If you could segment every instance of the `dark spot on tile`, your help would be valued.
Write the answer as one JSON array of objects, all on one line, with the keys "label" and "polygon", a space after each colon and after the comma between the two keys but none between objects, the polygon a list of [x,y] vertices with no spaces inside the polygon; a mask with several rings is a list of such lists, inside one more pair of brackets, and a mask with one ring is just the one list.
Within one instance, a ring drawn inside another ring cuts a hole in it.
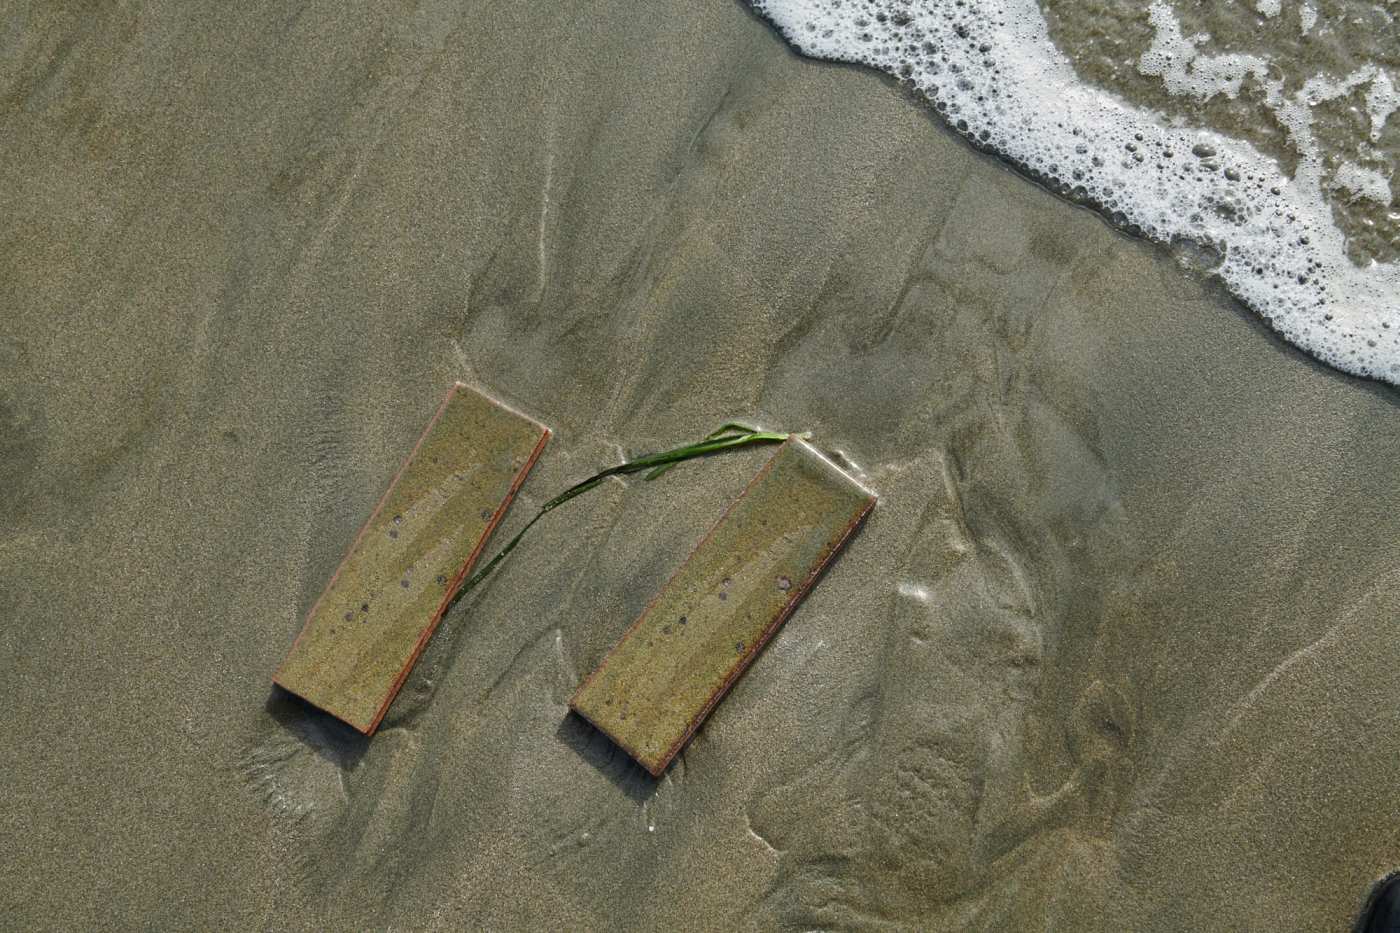
[{"label": "dark spot on tile", "polygon": [[671,627],[668,625],[664,625],[662,629],[662,635],[669,635],[671,632]]},{"label": "dark spot on tile", "polygon": [[483,520],[488,521],[491,519],[493,512],[489,509],[483,509],[480,514],[480,518]]},{"label": "dark spot on tile", "polygon": [[406,589],[409,588],[410,584],[409,580],[405,578],[406,579],[401,579],[400,584],[401,587]]},{"label": "dark spot on tile", "polygon": [[388,533],[388,536],[392,539],[397,539],[399,535],[397,529],[393,529],[391,528]]},{"label": "dark spot on tile", "polygon": [[678,618],[678,623],[683,626],[687,624],[688,620],[686,616],[683,615]]},{"label": "dark spot on tile", "polygon": [[439,575],[435,578],[438,585],[446,585],[447,581],[446,577],[443,575]]},{"label": "dark spot on tile", "polygon": [[779,577],[777,583],[778,589],[782,591],[788,591],[792,586],[790,578],[784,575]]},{"label": "dark spot on tile", "polygon": [[743,653],[745,647],[743,642],[736,642],[735,647],[737,653]]},{"label": "dark spot on tile", "polygon": [[369,603],[362,603],[360,608],[362,613],[367,613],[370,608]]},{"label": "dark spot on tile", "polygon": [[344,620],[348,622],[353,620],[354,615],[353,610],[347,610],[344,615]]},{"label": "dark spot on tile", "polygon": [[727,600],[727,593],[722,591],[718,593],[718,598],[722,601]]}]

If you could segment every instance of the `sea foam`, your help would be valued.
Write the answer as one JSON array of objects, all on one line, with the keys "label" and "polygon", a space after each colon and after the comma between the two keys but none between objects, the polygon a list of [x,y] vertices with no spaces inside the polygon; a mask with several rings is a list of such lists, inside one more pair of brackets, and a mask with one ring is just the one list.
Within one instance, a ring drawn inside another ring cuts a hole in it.
[{"label": "sea foam", "polygon": [[[1282,75],[1266,55],[1208,52],[1208,36],[1183,31],[1174,9],[1164,0],[1156,0],[1147,11],[1154,38],[1135,63],[1139,76],[1160,82],[1167,95],[1197,101],[1236,97],[1247,82],[1275,122],[1285,128],[1294,164],[1290,171],[1247,141],[1138,104],[1079,78],[1067,56],[1053,43],[1045,16],[1033,0],[752,0],[753,6],[805,55],[867,65],[886,71],[919,90],[956,130],[1067,197],[1094,205],[1116,225],[1165,244],[1194,244],[1188,251],[1286,340],[1339,370],[1400,385],[1400,264],[1357,256],[1335,219],[1338,200],[1373,199],[1384,223],[1398,221],[1387,177],[1354,161],[1338,161],[1319,141],[1313,113],[1319,105],[1353,95],[1364,99],[1373,144],[1400,103],[1395,76],[1373,63],[1360,62],[1347,74]],[[1306,4],[1299,12],[1304,35],[1317,23]],[[1259,3],[1261,16],[1277,15],[1276,4]]]}]

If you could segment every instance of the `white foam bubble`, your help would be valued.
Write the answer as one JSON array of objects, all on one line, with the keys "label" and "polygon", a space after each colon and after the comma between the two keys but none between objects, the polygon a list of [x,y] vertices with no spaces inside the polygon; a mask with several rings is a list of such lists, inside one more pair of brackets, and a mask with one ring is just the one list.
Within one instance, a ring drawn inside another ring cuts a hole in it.
[{"label": "white foam bubble", "polygon": [[1301,34],[1306,36],[1316,24],[1318,17],[1318,13],[1314,5],[1305,1],[1301,6],[1299,12]]},{"label": "white foam bubble", "polygon": [[1397,91],[1389,74],[1383,71],[1377,71],[1371,83],[1366,96],[1367,109],[1370,122],[1370,140],[1378,143],[1385,124],[1393,113],[1400,108],[1400,91]]},{"label": "white foam bubble", "polygon": [[1149,20],[1154,29],[1154,38],[1150,47],[1141,57],[1138,67],[1143,74],[1160,77],[1170,94],[1188,94],[1204,101],[1220,93],[1232,99],[1238,97],[1244,78],[1250,75],[1263,80],[1267,75],[1267,62],[1261,57],[1235,53],[1213,56],[1200,54],[1196,47],[1206,36],[1184,36],[1172,8],[1163,0],[1158,0],[1150,6]]},{"label": "white foam bubble", "polygon": [[1389,205],[1393,199],[1388,180],[1378,172],[1362,167],[1348,161],[1338,167],[1332,184],[1356,197],[1366,198],[1383,205]]},{"label": "white foam bubble", "polygon": [[[874,66],[913,84],[958,131],[1067,195],[1095,205],[1117,224],[1162,242],[1190,241],[1219,259],[1212,273],[1291,343],[1340,370],[1400,385],[1400,267],[1386,262],[1357,266],[1348,259],[1346,239],[1333,220],[1329,200],[1340,183],[1327,181],[1313,136],[1313,107],[1368,85],[1373,137],[1396,107],[1392,78],[1368,64],[1343,77],[1313,76],[1292,91],[1257,55],[1202,55],[1200,37],[1184,35],[1169,5],[1159,0],[1151,7],[1154,42],[1138,68],[1161,79],[1169,92],[1199,98],[1236,95],[1246,76],[1266,87],[1271,116],[1286,128],[1299,161],[1292,176],[1248,143],[1207,129],[1179,125],[1078,79],[1066,57],[1052,44],[1043,15],[1032,0],[753,0],[753,5],[807,55]],[[1342,176],[1356,197],[1390,197],[1366,170],[1355,165]]]}]

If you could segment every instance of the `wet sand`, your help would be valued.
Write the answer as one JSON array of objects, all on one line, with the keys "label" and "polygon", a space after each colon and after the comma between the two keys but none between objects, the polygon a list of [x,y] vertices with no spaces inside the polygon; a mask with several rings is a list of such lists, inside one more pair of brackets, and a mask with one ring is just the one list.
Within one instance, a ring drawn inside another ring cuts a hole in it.
[{"label": "wet sand", "polygon": [[[302,8],[154,2],[98,12],[27,3],[0,42],[0,298],[0,673],[6,686],[0,912],[22,929],[1195,928],[1344,929],[1375,878],[1400,864],[1392,817],[1399,805],[1400,409],[1396,392],[1330,372],[1277,340],[1219,291],[964,145],[889,80],[800,58],[740,5],[714,3],[600,4],[586,14],[501,3]],[[321,589],[450,382],[459,379],[499,396],[557,431],[510,519],[617,456],[694,439],[734,416],[813,434],[883,496],[870,522],[660,782],[567,712],[567,698],[762,461],[758,450],[681,467],[654,483],[614,483],[550,517],[488,584],[450,613],[373,741],[272,692],[270,677]]]}]

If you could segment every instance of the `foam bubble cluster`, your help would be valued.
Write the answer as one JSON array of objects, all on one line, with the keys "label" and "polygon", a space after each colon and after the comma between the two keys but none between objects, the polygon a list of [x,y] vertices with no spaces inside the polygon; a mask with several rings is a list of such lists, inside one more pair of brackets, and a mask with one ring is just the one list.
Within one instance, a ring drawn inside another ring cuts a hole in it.
[{"label": "foam bubble cluster", "polygon": [[[1033,0],[751,0],[803,54],[878,67],[917,88],[957,131],[1068,197],[1094,205],[1120,227],[1160,242],[1193,244],[1192,255],[1209,257],[1208,269],[1288,341],[1339,370],[1400,385],[1400,265],[1376,261],[1360,267],[1348,258],[1346,238],[1333,220],[1322,163],[1312,139],[1312,106],[1371,86],[1376,110],[1392,111],[1389,78],[1373,68],[1339,79],[1315,77],[1290,91],[1257,57],[1200,55],[1195,37],[1183,36],[1164,0],[1154,3],[1151,14],[1157,37],[1139,67],[1162,78],[1173,92],[1201,97],[1236,94],[1246,76],[1266,85],[1272,116],[1286,128],[1300,159],[1292,176],[1247,142],[1207,129],[1178,125],[1080,80],[1050,38],[1044,18]],[[1346,182],[1368,197],[1390,197],[1383,180],[1350,170]]]}]

